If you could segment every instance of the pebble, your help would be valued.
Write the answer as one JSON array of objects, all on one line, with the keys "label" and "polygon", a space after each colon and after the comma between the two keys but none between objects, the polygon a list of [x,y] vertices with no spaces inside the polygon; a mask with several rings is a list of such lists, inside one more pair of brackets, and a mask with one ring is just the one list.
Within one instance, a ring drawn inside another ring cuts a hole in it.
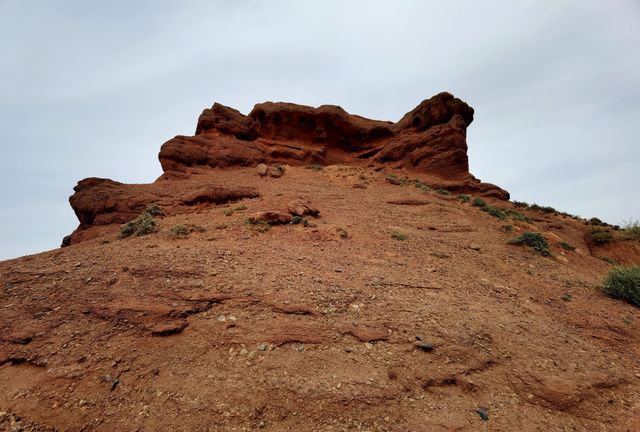
[{"label": "pebble", "polygon": [[482,407],[478,407],[476,410],[476,412],[479,416],[482,421],[488,421],[489,419],[489,414],[487,408]]},{"label": "pebble", "polygon": [[264,352],[269,350],[269,345],[265,343],[262,343],[258,345],[258,350]]},{"label": "pebble", "polygon": [[432,343],[426,342],[422,342],[417,345],[421,350],[426,352],[430,352],[432,351],[434,347]]}]

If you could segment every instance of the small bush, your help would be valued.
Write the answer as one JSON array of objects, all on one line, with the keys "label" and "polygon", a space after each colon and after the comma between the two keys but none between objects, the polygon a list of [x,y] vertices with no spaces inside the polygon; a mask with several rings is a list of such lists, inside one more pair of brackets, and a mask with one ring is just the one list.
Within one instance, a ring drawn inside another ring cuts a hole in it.
[{"label": "small bush", "polygon": [[603,221],[596,217],[590,218],[588,222],[592,225],[601,226],[606,226],[607,224],[603,222]]},{"label": "small bush", "polygon": [[506,218],[507,217],[507,213],[503,210],[497,207],[492,206],[487,204],[480,209],[485,212],[486,212],[490,215],[495,217],[501,220]]},{"label": "small bush", "polygon": [[592,242],[596,245],[601,245],[613,242],[614,239],[610,232],[604,231],[593,231],[591,234],[591,238]]},{"label": "small bush", "polygon": [[431,188],[427,185],[419,181],[416,181],[414,186],[424,192],[428,192],[431,191]]},{"label": "small bush", "polygon": [[170,233],[171,237],[176,238],[182,237],[186,237],[191,233],[190,228],[183,224],[178,224],[171,228]]},{"label": "small bush", "polygon": [[622,235],[625,240],[631,240],[640,241],[640,222],[637,221],[633,222],[625,222]]},{"label": "small bush", "polygon": [[437,189],[436,192],[437,194],[446,195],[451,195],[451,194],[448,190],[440,188],[441,189]]},{"label": "small bush", "polygon": [[634,304],[640,307],[640,264],[635,266],[625,267],[620,266],[612,269],[608,274],[603,283],[603,292],[611,297],[624,300]]},{"label": "small bush", "polygon": [[339,227],[335,229],[337,230],[336,231],[341,238],[343,239],[347,239],[349,236],[348,232],[344,229]]},{"label": "small bush", "polygon": [[517,207],[521,207],[528,208],[529,206],[529,204],[525,202],[519,201],[513,201],[513,204]]},{"label": "small bush", "polygon": [[223,214],[226,216],[230,216],[236,212],[246,210],[247,208],[247,206],[242,204],[241,205],[237,205],[232,207],[229,207],[223,210]]},{"label": "small bush", "polygon": [[458,197],[458,199],[464,203],[466,203],[470,202],[471,198],[469,195],[461,194],[459,194]]},{"label": "small bush", "polygon": [[398,231],[394,231],[391,235],[392,238],[398,240],[403,241],[407,239],[408,237],[407,235],[403,233]]},{"label": "small bush", "polygon": [[528,246],[532,248],[536,251],[545,256],[550,256],[549,246],[547,241],[541,234],[533,232],[525,232],[515,239],[510,241],[511,244],[524,245]]},{"label": "small bush", "polygon": [[560,245],[564,250],[571,251],[575,251],[576,249],[576,247],[566,242],[561,242]]},{"label": "small bush", "polygon": [[475,197],[472,202],[472,205],[475,206],[482,207],[486,206],[486,202],[482,199],[478,197]]},{"label": "small bush", "polygon": [[159,206],[155,204],[148,205],[144,213],[146,213],[150,215],[155,217],[158,216],[164,216],[165,214]]},{"label": "small bush", "polygon": [[296,215],[294,215],[290,223],[296,225],[302,223],[304,219],[300,216]]},{"label": "small bush", "polygon": [[530,223],[532,223],[531,222],[530,218],[523,214],[517,211],[513,210],[508,210],[507,213],[511,219],[525,222]]},{"label": "small bush", "polygon": [[205,232],[206,230],[204,227],[193,224],[177,224],[171,228],[170,233],[171,238],[184,238],[193,232]]},{"label": "small bush", "polygon": [[138,236],[142,236],[147,235],[156,231],[156,222],[153,216],[145,211],[144,213],[134,220],[126,223],[121,229],[119,234],[119,238],[122,239],[128,237],[132,235]]}]

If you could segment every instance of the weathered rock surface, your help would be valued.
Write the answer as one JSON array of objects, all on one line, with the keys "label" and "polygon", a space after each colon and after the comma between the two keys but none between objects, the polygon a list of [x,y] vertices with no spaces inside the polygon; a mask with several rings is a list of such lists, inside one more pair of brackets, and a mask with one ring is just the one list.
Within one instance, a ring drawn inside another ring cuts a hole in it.
[{"label": "weathered rock surface", "polygon": [[258,195],[255,191],[235,185],[213,185],[201,174],[217,168],[257,167],[258,175],[279,178],[285,173],[284,165],[329,165],[334,164],[361,165],[376,169],[399,169],[418,177],[423,182],[437,188],[445,188],[454,193],[468,193],[508,200],[509,193],[494,185],[481,182],[470,174],[467,153],[466,130],[473,119],[474,110],[464,102],[448,93],[441,93],[424,101],[397,122],[377,121],[350,114],[338,106],[324,105],[317,108],[295,104],[266,102],[258,105],[246,116],[236,110],[216,103],[209,109],[205,109],[198,119],[195,136],[177,136],[162,145],[159,158],[164,174],[153,184],[129,185],[106,179],[90,178],[80,181],[70,202],[80,222],[79,228],[63,240],[63,246],[94,238],[95,228],[124,223],[135,218],[152,202],[174,213],[184,211],[186,207],[220,204]]},{"label": "weathered rock surface", "polygon": [[473,120],[474,110],[464,102],[448,93],[441,93],[424,101],[396,123],[368,119],[348,113],[338,106],[324,105],[317,108],[287,103],[259,103],[246,117],[236,110],[217,104],[203,111],[198,121],[194,137],[178,136],[164,143],[158,156],[164,171],[185,171],[198,166],[215,167],[250,166],[265,163],[281,162],[298,165],[303,164],[365,163],[383,165],[415,171],[443,181],[454,182],[460,190],[507,199],[508,193],[494,185],[482,183],[470,174],[467,154],[466,129]]}]

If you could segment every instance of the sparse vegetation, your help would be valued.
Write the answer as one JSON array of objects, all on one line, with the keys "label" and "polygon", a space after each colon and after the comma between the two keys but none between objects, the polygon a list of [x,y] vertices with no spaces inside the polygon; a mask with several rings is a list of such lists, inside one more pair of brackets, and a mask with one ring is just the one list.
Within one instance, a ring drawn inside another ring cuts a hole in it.
[{"label": "sparse vegetation", "polygon": [[416,181],[414,186],[424,192],[428,192],[431,191],[431,188],[427,185],[419,181]]},{"label": "sparse vegetation", "polygon": [[121,229],[118,238],[123,239],[133,235],[138,236],[142,236],[150,234],[157,230],[157,224],[154,215],[157,216],[164,214],[158,205],[153,205],[148,207],[142,214],[135,219],[126,223]]},{"label": "sparse vegetation", "polygon": [[550,256],[549,245],[545,237],[538,233],[532,232],[525,232],[517,238],[510,241],[510,244],[521,245],[525,245],[532,248],[539,253],[545,256]]},{"label": "sparse vegetation", "polygon": [[567,293],[565,293],[562,298],[563,301],[568,302],[572,300],[573,299],[571,294]]},{"label": "sparse vegetation", "polygon": [[296,215],[294,215],[290,223],[294,225],[296,225],[302,223],[304,219],[300,216]]},{"label": "sparse vegetation", "polygon": [[340,227],[339,227],[335,229],[337,230],[336,231],[340,237],[340,238],[345,239],[347,239],[349,236],[348,232],[344,229]]},{"label": "sparse vegetation", "polygon": [[502,209],[486,204],[480,209],[485,212],[486,212],[490,215],[495,217],[501,220],[507,218],[507,213]]},{"label": "sparse vegetation", "polygon": [[514,228],[513,225],[509,224],[504,224],[506,225],[502,225],[500,228],[501,231],[508,233],[512,232]]},{"label": "sparse vegetation", "polygon": [[451,195],[451,194],[448,190],[441,188],[439,189],[437,189],[436,192],[437,194],[446,195]]},{"label": "sparse vegetation", "polygon": [[563,241],[564,242],[560,242],[560,246],[565,250],[570,251],[575,251],[576,249],[576,247],[568,243]]},{"label": "sparse vegetation", "polygon": [[629,240],[640,241],[640,222],[636,221],[634,222],[630,221],[625,223],[623,228],[622,239]]},{"label": "sparse vegetation", "polygon": [[596,245],[603,245],[614,241],[614,239],[611,233],[607,231],[596,230],[591,232],[591,238],[592,242]]},{"label": "sparse vegetation", "polygon": [[408,237],[406,234],[396,230],[397,231],[393,231],[393,232],[391,235],[392,238],[398,240],[403,241],[407,239]]},{"label": "sparse vegetation", "polygon": [[230,207],[229,207],[223,210],[223,214],[226,216],[230,216],[236,212],[246,210],[247,206],[243,204],[242,204],[234,206]]},{"label": "sparse vegetation", "polygon": [[184,238],[193,232],[204,232],[207,230],[203,227],[198,225],[192,224],[177,224],[171,228],[170,233],[171,238]]},{"label": "sparse vegetation", "polygon": [[307,166],[304,168],[309,169],[315,171],[319,171],[323,170],[324,167],[321,165],[315,164],[311,164],[313,165]]},{"label": "sparse vegetation", "polygon": [[599,258],[606,262],[613,265],[618,265],[619,263],[619,262],[612,258],[604,256]]},{"label": "sparse vegetation", "polygon": [[464,203],[466,203],[470,202],[471,198],[469,195],[461,194],[457,195],[458,199]]},{"label": "sparse vegetation", "polygon": [[640,307],[640,265],[625,267],[619,266],[612,269],[608,274],[603,283],[603,292],[611,297],[624,300],[634,304]]},{"label": "sparse vegetation", "polygon": [[529,208],[529,204],[525,202],[519,201],[513,201],[513,204],[517,207]]},{"label": "sparse vegetation", "polygon": [[486,202],[482,199],[478,197],[475,197],[472,202],[472,204],[473,206],[482,207],[486,206]]},{"label": "sparse vegetation", "polygon": [[550,214],[554,214],[558,212],[555,208],[548,206],[541,206],[537,204],[533,203],[535,204],[530,205],[530,209],[539,211],[545,213]]},{"label": "sparse vegetation", "polygon": [[522,221],[527,223],[531,223],[531,222],[530,218],[523,214],[517,211],[513,210],[507,210],[507,213],[510,218],[514,220]]},{"label": "sparse vegetation", "polygon": [[271,224],[268,223],[264,221],[255,221],[255,222],[248,218],[244,220],[245,225],[257,232],[263,233],[268,232],[271,228]]}]

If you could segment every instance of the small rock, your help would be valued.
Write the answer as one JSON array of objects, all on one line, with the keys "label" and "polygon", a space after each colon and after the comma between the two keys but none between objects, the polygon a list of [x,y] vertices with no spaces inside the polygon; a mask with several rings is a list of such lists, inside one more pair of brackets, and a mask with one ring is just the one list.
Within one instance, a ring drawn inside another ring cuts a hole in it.
[{"label": "small rock", "polygon": [[247,358],[249,360],[254,360],[256,358],[257,354],[255,351],[252,351],[248,353]]},{"label": "small rock", "polygon": [[243,356],[248,354],[248,351],[244,348],[242,348],[239,353],[239,355]]},{"label": "small rock", "polygon": [[344,270],[340,268],[336,268],[334,271],[337,273],[342,273],[343,271]]},{"label": "small rock", "polygon": [[431,352],[434,348],[433,344],[428,342],[422,342],[417,345],[418,348],[425,352]]},{"label": "small rock", "polygon": [[152,375],[157,376],[158,376],[160,371],[158,370],[160,369],[153,367],[150,371]]},{"label": "small rock", "polygon": [[258,345],[258,350],[264,352],[269,350],[269,345],[265,343],[262,343]]},{"label": "small rock", "polygon": [[264,176],[268,174],[269,169],[267,165],[263,163],[261,163],[257,165],[257,171],[260,176]]},{"label": "small rock", "polygon": [[287,213],[275,211],[266,211],[257,213],[249,217],[249,221],[253,224],[266,223],[271,225],[282,224],[289,224],[292,220],[292,216]]},{"label": "small rock", "polygon": [[394,185],[402,185],[403,183],[402,179],[399,178],[395,176],[391,176],[389,175],[385,177],[385,179],[386,181]]},{"label": "small rock", "polygon": [[489,416],[488,409],[484,407],[478,407],[476,410],[476,412],[479,416],[482,421],[487,421],[489,420]]},{"label": "small rock", "polygon": [[352,186],[352,187],[358,189],[367,189],[368,187],[369,186],[365,183],[357,183]]},{"label": "small rock", "polygon": [[281,177],[284,174],[285,168],[281,165],[276,164],[274,165],[269,166],[268,170],[268,174],[272,177],[277,178]]},{"label": "small rock", "polygon": [[100,380],[107,383],[111,383],[113,380],[112,376],[107,374],[106,375],[102,375],[100,378]]},{"label": "small rock", "polygon": [[471,249],[476,251],[480,251],[481,250],[480,246],[479,246],[475,244],[472,244],[468,247]]}]

